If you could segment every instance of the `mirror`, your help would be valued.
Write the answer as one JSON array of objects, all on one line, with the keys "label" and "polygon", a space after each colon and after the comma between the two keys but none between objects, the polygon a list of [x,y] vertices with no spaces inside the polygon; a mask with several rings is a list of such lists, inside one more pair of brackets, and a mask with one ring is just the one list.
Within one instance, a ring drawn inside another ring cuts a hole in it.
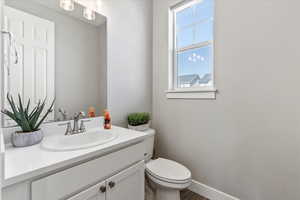
[{"label": "mirror", "polygon": [[[15,98],[20,94],[25,103],[30,99],[33,104],[37,104],[39,100],[47,99],[47,107],[51,104],[55,97],[55,104],[54,111],[48,117],[47,121],[70,120],[75,112],[83,111],[91,116],[100,116],[106,107],[106,72],[107,68],[106,59],[106,18],[100,14],[96,13],[94,20],[89,10],[75,3],[74,10],[70,11],[63,10],[59,0],[6,0],[4,10],[4,19],[2,31],[10,34],[3,34],[3,74],[2,78],[3,82],[2,93],[3,97],[2,108],[8,108],[8,103],[6,99],[6,94],[9,93]],[[15,125],[13,121],[4,116],[3,123],[5,127]],[[91,17],[89,20],[84,17]]]}]

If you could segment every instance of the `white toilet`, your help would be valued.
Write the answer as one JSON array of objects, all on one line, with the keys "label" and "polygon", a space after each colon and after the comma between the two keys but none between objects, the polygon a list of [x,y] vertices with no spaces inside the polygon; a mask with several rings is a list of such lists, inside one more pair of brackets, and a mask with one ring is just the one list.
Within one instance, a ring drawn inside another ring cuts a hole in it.
[{"label": "white toilet", "polygon": [[150,179],[151,183],[155,186],[155,200],[180,200],[180,190],[187,188],[191,183],[191,173],[189,169],[182,165],[174,161],[169,160],[161,158],[155,160],[151,160],[153,153],[154,144],[155,130],[151,129],[144,132],[149,133],[149,137],[146,141],[145,157],[146,163],[146,176]]}]

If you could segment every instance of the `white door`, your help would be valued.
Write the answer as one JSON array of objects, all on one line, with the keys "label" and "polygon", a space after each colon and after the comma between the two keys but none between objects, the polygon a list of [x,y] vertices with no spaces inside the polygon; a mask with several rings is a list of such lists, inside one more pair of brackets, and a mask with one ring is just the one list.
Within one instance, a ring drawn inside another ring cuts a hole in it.
[{"label": "white door", "polygon": [[[4,93],[5,97],[8,92],[15,98],[20,94],[26,103],[30,97],[32,103],[35,104],[47,97],[47,107],[50,105],[55,95],[55,84],[54,80],[55,72],[55,26],[53,22],[43,19],[19,10],[4,5],[4,20],[3,29],[11,33],[16,47],[18,56],[17,57],[18,63],[13,62],[15,61],[14,55],[8,55],[9,43],[8,39],[4,39],[4,57],[9,57],[12,59],[5,59],[4,66]],[[6,125],[13,125],[10,120],[5,120]],[[54,119],[54,113],[47,119],[50,120]],[[7,109],[7,103],[6,98],[4,98],[4,104]]]},{"label": "white door", "polygon": [[106,200],[144,200],[144,174],[145,166],[144,162],[141,162],[137,164],[108,179],[107,179],[106,183],[107,191],[106,196]]},{"label": "white door", "polygon": [[[2,129],[2,125],[0,122],[0,128],[1,128],[0,137],[0,200],[2,200],[2,182],[4,173],[4,161],[3,163],[4,155],[4,145]],[[4,0],[0,0],[0,27],[2,27],[2,23],[3,11]],[[1,54],[0,55],[0,66],[4,66],[2,65],[3,61],[3,58]],[[1,82],[0,83],[0,88],[2,88],[2,77],[0,77]],[[4,73],[2,72],[3,68],[0,69],[0,74]],[[0,104],[2,101],[1,95],[0,94]],[[0,40],[0,46],[2,46],[2,40]],[[0,116],[0,121],[1,123],[2,119],[2,116]],[[0,33],[1,38],[2,37],[2,33]]]},{"label": "white door", "polygon": [[86,190],[66,200],[105,200],[105,196],[106,188],[105,182],[103,182],[98,184],[94,186],[93,186]]}]

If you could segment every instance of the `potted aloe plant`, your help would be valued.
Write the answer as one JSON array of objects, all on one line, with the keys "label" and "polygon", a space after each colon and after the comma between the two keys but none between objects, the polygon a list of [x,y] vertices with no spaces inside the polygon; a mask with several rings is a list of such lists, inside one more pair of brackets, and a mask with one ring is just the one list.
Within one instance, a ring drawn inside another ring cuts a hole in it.
[{"label": "potted aloe plant", "polygon": [[16,147],[24,147],[29,146],[40,143],[43,138],[43,133],[40,127],[49,114],[53,111],[53,108],[55,100],[54,99],[52,103],[43,116],[42,114],[46,104],[46,99],[42,101],[41,100],[30,111],[30,98],[25,106],[23,103],[20,95],[18,95],[18,106],[15,102],[12,96],[8,94],[7,99],[11,110],[5,109],[0,112],[6,115],[14,121],[15,121],[17,125],[21,128],[21,131],[18,131],[12,134],[11,139],[12,144]]},{"label": "potted aloe plant", "polygon": [[142,113],[133,113],[128,115],[128,128],[133,130],[140,131],[144,131],[149,129],[150,127],[150,122],[151,118],[150,113],[144,112]]}]

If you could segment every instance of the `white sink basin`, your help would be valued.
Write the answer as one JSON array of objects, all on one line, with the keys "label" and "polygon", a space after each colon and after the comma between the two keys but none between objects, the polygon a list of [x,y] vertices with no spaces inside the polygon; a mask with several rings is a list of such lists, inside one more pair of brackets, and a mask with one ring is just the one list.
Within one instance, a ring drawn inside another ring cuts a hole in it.
[{"label": "white sink basin", "polygon": [[68,136],[63,135],[46,137],[42,142],[42,148],[44,148],[48,150],[59,151],[67,151],[83,149],[89,148],[103,144],[110,142],[117,138],[117,134],[113,133],[112,131],[100,129],[96,129],[94,130],[88,131],[84,133]]}]

